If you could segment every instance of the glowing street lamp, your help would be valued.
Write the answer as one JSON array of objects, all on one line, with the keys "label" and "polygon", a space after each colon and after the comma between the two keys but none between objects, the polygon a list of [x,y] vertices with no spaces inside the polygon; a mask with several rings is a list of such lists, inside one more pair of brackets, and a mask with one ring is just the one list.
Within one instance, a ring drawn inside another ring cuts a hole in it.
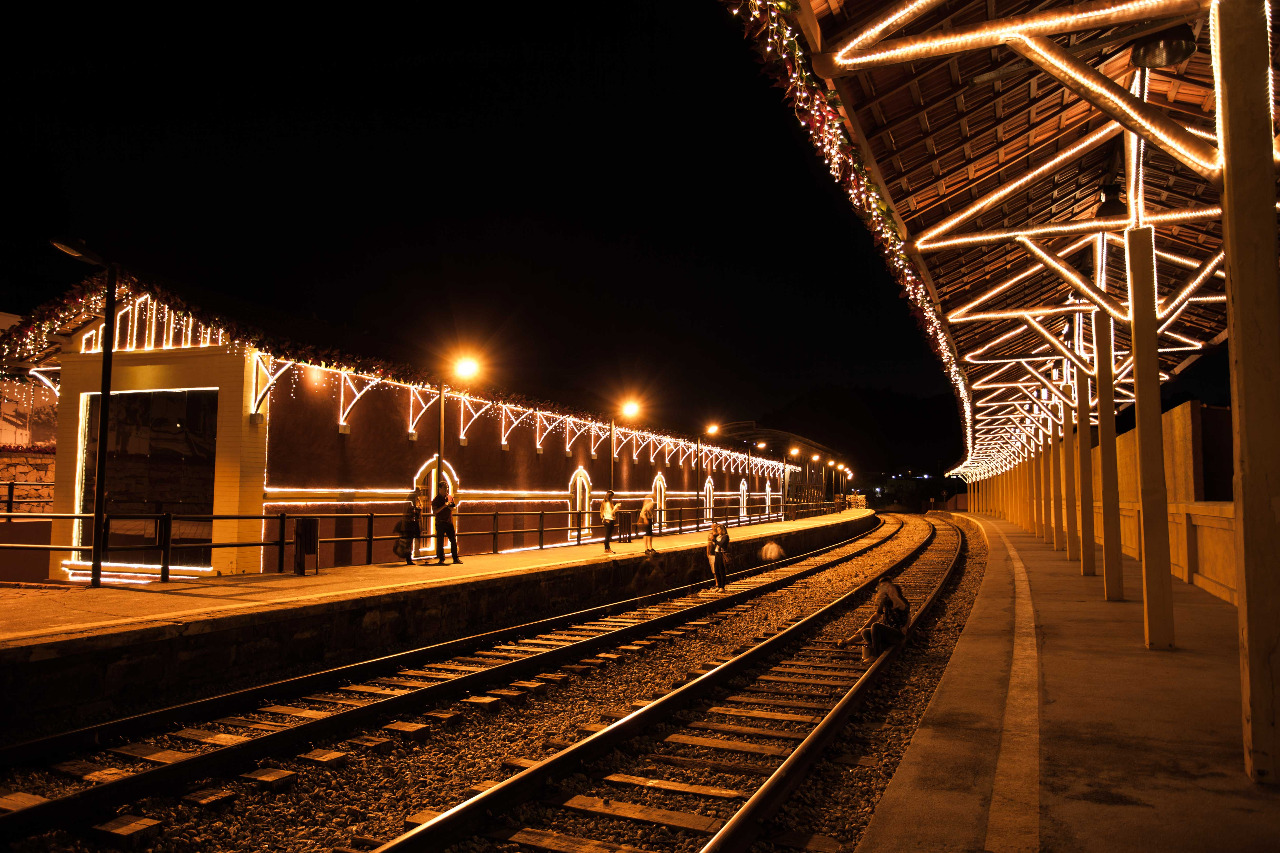
[{"label": "glowing street lamp", "polygon": [[[615,417],[611,417],[610,424],[610,468],[609,487],[611,491],[614,489],[614,479],[616,448]],[[639,403],[633,400],[629,400],[622,405],[621,412],[624,417],[632,418],[639,414],[640,408]]]},{"label": "glowing street lamp", "polygon": [[[696,485],[699,496],[699,503],[702,499],[701,496],[704,492],[701,474],[701,433],[697,438],[697,455],[695,459],[695,473]],[[707,426],[705,430],[706,434],[715,436],[719,431],[719,425],[712,423]],[[697,529],[700,529],[700,522],[703,514],[699,514],[696,521]]]},{"label": "glowing street lamp", "polygon": [[[446,386],[442,377],[439,387],[439,423],[437,465],[436,494],[440,494],[444,481],[444,458],[443,451],[444,445]],[[454,375],[459,379],[464,381],[476,377],[479,373],[480,367],[476,359],[468,356],[456,360],[454,366]]]},{"label": "glowing street lamp", "polygon": [[455,367],[455,375],[461,379],[470,379],[476,376],[479,371],[479,363],[473,358],[465,357],[457,360]]}]

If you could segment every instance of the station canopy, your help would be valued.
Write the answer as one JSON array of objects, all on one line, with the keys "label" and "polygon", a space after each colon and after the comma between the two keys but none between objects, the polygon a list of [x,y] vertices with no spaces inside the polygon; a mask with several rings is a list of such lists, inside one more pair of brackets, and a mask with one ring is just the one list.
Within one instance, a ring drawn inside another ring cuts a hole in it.
[{"label": "station canopy", "polygon": [[[977,479],[1015,465],[1036,440],[1035,422],[1072,397],[1069,376],[1089,376],[1094,364],[1092,321],[1112,322],[1117,404],[1133,400],[1124,231],[1141,225],[1154,227],[1160,371],[1165,380],[1227,337],[1215,63],[1210,0],[1103,0],[1099,2],[1000,0],[885,2],[800,1],[785,18],[794,24],[796,54],[804,54],[854,144],[859,165],[880,194],[903,260],[894,261],[894,239],[885,241],[891,262],[911,264],[928,294],[917,306],[939,330],[938,344],[964,408],[969,456],[951,473]],[[777,6],[759,2],[737,12],[778,26]],[[1258,179],[1275,183],[1273,164],[1262,163]]]}]

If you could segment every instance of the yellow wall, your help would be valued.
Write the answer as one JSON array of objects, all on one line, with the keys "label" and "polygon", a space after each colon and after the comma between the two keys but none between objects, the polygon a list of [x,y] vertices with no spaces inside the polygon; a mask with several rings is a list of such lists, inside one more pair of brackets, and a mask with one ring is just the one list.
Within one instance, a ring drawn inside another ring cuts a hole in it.
[{"label": "yellow wall", "polygon": [[[1234,537],[1234,503],[1227,501],[1204,501],[1202,454],[1199,402],[1191,401],[1163,414],[1162,418],[1172,573],[1183,580],[1201,587],[1227,601],[1236,602],[1236,565]],[[1136,429],[1117,437],[1117,448],[1122,544],[1123,553],[1136,559],[1141,557],[1141,521],[1138,491]],[[1102,520],[1099,448],[1094,447],[1093,454],[1095,537],[1101,542]]]},{"label": "yellow wall", "polygon": [[[213,513],[220,515],[262,515],[266,454],[266,424],[250,424],[254,364],[253,351],[234,351],[225,345],[179,349],[116,352],[113,359],[112,391],[217,388],[218,404]],[[84,427],[85,395],[100,391],[100,355],[80,354],[81,342],[78,334],[66,347],[61,357],[61,376],[57,431],[56,480],[53,513],[76,513]],[[213,549],[212,569],[180,570],[184,574],[220,574],[260,570],[262,548],[255,547]],[[213,530],[213,542],[261,541],[262,521],[216,521]],[[55,520],[51,542],[62,543],[74,542],[73,521]],[[69,576],[63,566],[69,555],[59,552],[51,556],[50,577],[57,579]],[[181,565],[181,552],[174,554],[174,565]],[[88,552],[82,552],[81,560],[88,562]]]}]

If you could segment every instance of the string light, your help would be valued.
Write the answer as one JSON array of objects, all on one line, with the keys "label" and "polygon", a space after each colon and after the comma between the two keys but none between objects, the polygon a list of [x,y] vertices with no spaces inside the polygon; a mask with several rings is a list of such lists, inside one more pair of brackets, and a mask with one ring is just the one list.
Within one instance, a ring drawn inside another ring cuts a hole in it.
[{"label": "string light", "polygon": [[[1096,70],[1067,53],[1049,39],[1019,34],[1009,40],[1010,48],[1055,74],[1060,79],[1069,80],[1078,93],[1109,115],[1130,125],[1130,130],[1155,142],[1164,150],[1207,180],[1216,183],[1220,181],[1221,165],[1219,153],[1201,140],[1185,132],[1178,124],[1134,97]],[[1174,6],[1174,0],[1164,0]]]},{"label": "string light", "polygon": [[780,0],[746,0],[734,4],[737,10],[748,9],[750,20],[743,23],[764,53],[766,65],[783,86],[799,121],[808,134],[812,145],[881,250],[887,267],[907,295],[960,402],[967,454],[973,452],[971,396],[955,348],[926,284],[908,254],[908,247],[898,232],[888,202],[866,168],[846,130],[837,99],[812,72],[809,58],[800,45],[799,33],[790,25],[791,4]]},{"label": "string light", "polygon": [[1119,124],[1112,121],[1081,139],[1044,163],[1007,184],[975,201],[960,211],[922,233],[915,241],[916,247],[922,249],[929,248],[933,238],[948,232],[958,224],[986,210],[1046,174],[1057,169],[1062,163],[1079,156],[1113,137],[1122,130]]}]

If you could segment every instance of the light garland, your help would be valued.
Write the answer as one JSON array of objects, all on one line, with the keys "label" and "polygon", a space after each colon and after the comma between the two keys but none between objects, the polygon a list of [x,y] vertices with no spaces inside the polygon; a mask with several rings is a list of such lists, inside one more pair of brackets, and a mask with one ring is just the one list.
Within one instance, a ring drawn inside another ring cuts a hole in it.
[{"label": "light garland", "polygon": [[1057,169],[1061,164],[1086,153],[1121,132],[1122,128],[1118,123],[1112,121],[1082,138],[1058,154],[1009,183],[976,200],[955,214],[923,232],[914,242],[919,249],[929,248],[934,238],[946,233],[962,222],[990,208],[1044,175]]},{"label": "light garland", "polygon": [[1193,14],[1203,11],[1208,5],[1207,0],[1133,0],[1118,3],[1113,0],[1101,0],[1097,2],[1076,4],[1068,10],[1043,12],[1008,18],[961,29],[950,30],[943,34],[899,39],[878,50],[858,49],[868,41],[861,33],[835,52],[833,61],[838,68],[848,71],[875,65],[904,62],[962,51],[982,49],[1000,46],[1013,39],[1098,28],[1159,17]]},{"label": "light garland", "polygon": [[[848,135],[836,99],[812,71],[809,58],[787,16],[793,7],[787,0],[726,0],[735,15],[741,15],[749,35],[762,49],[766,66],[779,80],[801,126],[808,132],[810,141],[881,250],[888,269],[905,292],[960,402],[967,455],[973,453],[973,408],[967,380],[959,364],[959,358],[935,303],[908,253],[908,247],[897,231],[890,213],[890,205],[866,169]],[[917,11],[924,11],[930,0],[918,0]]]}]

